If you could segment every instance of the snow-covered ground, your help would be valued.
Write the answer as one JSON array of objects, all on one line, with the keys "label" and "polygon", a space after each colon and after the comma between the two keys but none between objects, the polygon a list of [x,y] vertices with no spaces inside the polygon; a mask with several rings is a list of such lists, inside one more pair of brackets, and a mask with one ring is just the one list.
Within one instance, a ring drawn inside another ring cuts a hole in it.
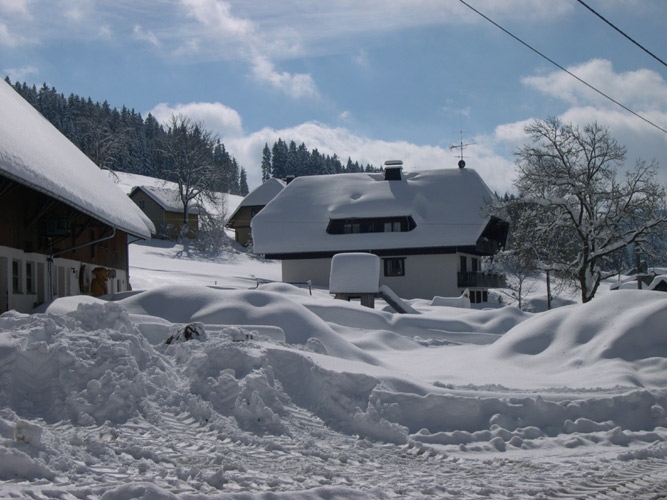
[{"label": "snow-covered ground", "polygon": [[131,292],[104,300],[87,297],[59,299],[31,316],[11,312],[0,315],[0,497],[46,499],[199,499],[578,498],[664,498],[667,492],[667,294],[633,290],[607,291],[587,305],[574,304],[545,313],[528,314],[511,307],[472,309],[437,306],[421,300],[408,301],[420,314],[394,314],[380,301],[374,310],[333,299],[327,291],[279,283],[280,265],[229,250],[215,259],[193,254],[173,243],[152,241],[131,244]]}]

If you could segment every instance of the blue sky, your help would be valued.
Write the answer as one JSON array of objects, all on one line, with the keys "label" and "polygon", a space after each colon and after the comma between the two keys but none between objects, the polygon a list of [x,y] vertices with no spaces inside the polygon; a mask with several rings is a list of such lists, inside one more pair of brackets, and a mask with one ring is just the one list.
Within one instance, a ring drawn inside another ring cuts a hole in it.
[{"label": "blue sky", "polygon": [[[218,135],[248,173],[251,188],[259,184],[261,149],[281,137],[333,155],[379,166],[387,159],[403,159],[406,169],[456,168],[456,151],[449,148],[463,139],[467,165],[478,170],[492,188],[502,193],[510,189],[514,173],[512,152],[526,140],[522,128],[533,120],[556,116],[566,121],[583,124],[595,121],[609,128],[615,138],[628,147],[628,162],[632,165],[637,157],[657,160],[667,181],[667,135],[604,99],[498,29],[457,0],[280,0],[0,0],[0,74],[39,86],[44,82],[66,95],[71,93],[167,119],[171,114],[184,114],[203,122]],[[631,43],[575,0],[466,0],[469,4],[573,73],[661,127],[667,129],[667,68]],[[663,0],[586,0],[588,4],[660,58],[667,61],[667,3]]]}]

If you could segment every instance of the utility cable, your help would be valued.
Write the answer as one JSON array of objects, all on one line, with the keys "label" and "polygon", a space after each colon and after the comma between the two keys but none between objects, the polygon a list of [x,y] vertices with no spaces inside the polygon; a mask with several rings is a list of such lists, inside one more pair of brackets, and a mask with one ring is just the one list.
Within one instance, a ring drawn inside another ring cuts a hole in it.
[{"label": "utility cable", "polygon": [[578,2],[614,29],[623,36],[645,52],[665,66],[667,65],[664,61],[647,49],[609,21],[604,17],[588,5],[582,0],[577,0]]},{"label": "utility cable", "polygon": [[611,97],[579,77],[541,52],[536,49],[513,34],[463,0],[458,0],[464,5],[517,41],[552,64],[592,90],[643,121],[666,134],[667,134],[667,129],[663,128]]}]

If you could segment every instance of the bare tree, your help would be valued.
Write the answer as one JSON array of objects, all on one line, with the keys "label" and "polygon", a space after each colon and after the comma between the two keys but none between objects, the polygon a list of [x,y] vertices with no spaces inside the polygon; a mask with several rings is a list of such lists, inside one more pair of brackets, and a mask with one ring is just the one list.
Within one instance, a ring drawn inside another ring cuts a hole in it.
[{"label": "bare tree", "polygon": [[633,169],[626,169],[623,180],[618,180],[618,170],[625,165],[626,149],[610,136],[608,130],[595,123],[580,128],[553,118],[545,121],[537,121],[525,128],[533,142],[517,151],[518,177],[515,184],[520,194],[514,202],[532,206],[532,217],[523,219],[522,226],[514,230],[525,231],[542,267],[568,278],[580,288],[582,302],[588,302],[593,298],[602,279],[606,277],[604,269],[605,260],[630,244],[644,248],[654,233],[663,228],[667,219],[665,208],[665,189],[657,181],[657,163],[638,160]]},{"label": "bare tree", "polygon": [[187,228],[189,209],[194,201],[204,193],[211,191],[217,180],[217,175],[213,159],[213,150],[217,140],[200,124],[196,123],[185,117],[172,115],[168,124],[161,152],[163,174],[166,179],[177,184],[179,197],[183,205],[183,216],[184,228]]}]

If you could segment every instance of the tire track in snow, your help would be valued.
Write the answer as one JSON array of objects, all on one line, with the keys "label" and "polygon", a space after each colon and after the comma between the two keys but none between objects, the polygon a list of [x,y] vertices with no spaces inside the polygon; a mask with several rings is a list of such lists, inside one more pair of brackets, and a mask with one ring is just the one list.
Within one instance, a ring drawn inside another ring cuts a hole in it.
[{"label": "tire track in snow", "polygon": [[57,435],[62,446],[71,446],[72,467],[60,472],[58,484],[48,485],[49,493],[41,496],[39,484],[27,485],[33,498],[53,498],[74,492],[90,492],[89,497],[96,498],[114,488],[137,482],[150,482],[175,495],[212,495],[245,492],[300,492],[328,486],[341,486],[366,494],[367,498],[449,499],[514,498],[571,498],[654,500],[667,497],[667,461],[663,459],[587,461],[581,458],[555,464],[518,459],[510,460],[499,453],[493,458],[464,454],[450,456],[420,443],[401,445],[374,442],[338,432],[324,425],[321,418],[291,403],[281,417],[287,429],[284,435],[259,435],[241,430],[233,418],[212,414],[208,422],[197,409],[173,408],[168,412],[163,404],[158,412],[150,411],[121,425],[103,425],[92,427],[75,427],[68,424],[44,425],[48,434]]},{"label": "tire track in snow", "polygon": [[584,471],[584,477],[575,479],[571,478],[556,480],[544,489],[544,495],[548,498],[616,500],[627,499],[642,500],[667,498],[667,461],[663,459],[652,459],[639,461],[614,463],[616,470],[599,471],[598,475],[588,471]]}]

